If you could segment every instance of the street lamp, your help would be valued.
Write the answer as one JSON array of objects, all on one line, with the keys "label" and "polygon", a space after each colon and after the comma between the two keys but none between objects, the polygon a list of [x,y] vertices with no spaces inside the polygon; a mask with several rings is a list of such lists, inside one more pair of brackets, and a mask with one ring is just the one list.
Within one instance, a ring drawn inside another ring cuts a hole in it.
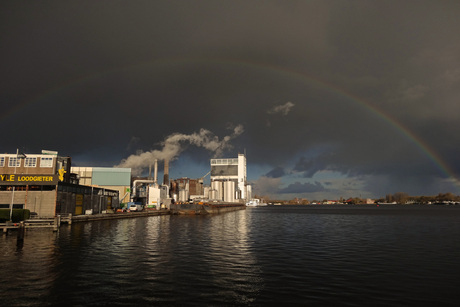
[{"label": "street lamp", "polygon": [[[12,216],[14,201],[15,185],[13,185],[12,195],[10,207],[10,220],[12,223]],[[26,157],[26,155],[22,153],[20,154],[19,155],[19,150],[17,149],[15,165],[14,171],[14,175],[16,175],[16,170],[17,166],[18,162],[17,164],[18,159],[21,159]]]}]

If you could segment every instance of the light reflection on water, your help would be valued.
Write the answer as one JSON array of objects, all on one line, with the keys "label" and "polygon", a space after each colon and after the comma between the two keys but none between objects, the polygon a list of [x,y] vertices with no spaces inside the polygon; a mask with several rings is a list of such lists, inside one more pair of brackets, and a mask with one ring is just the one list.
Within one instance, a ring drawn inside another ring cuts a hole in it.
[{"label": "light reflection on water", "polygon": [[32,306],[71,305],[75,306],[108,305],[116,306],[157,305],[264,306],[270,304],[348,305],[353,306],[371,305],[414,306],[423,304],[456,305],[460,297],[457,293],[460,252],[458,240],[460,233],[460,207],[389,207],[295,207],[275,206],[245,210],[210,216],[165,216],[82,223],[62,227],[57,234],[47,230],[28,230],[22,248],[17,246],[15,235],[1,236],[0,299],[5,306]]}]

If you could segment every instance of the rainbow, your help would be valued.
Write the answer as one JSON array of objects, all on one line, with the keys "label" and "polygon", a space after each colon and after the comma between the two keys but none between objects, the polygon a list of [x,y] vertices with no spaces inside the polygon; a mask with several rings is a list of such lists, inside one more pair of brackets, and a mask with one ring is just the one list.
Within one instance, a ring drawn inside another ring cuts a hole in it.
[{"label": "rainbow", "polygon": [[245,68],[264,70],[271,73],[284,75],[304,82],[332,92],[341,96],[360,107],[365,109],[372,114],[397,130],[404,137],[422,152],[454,185],[458,187],[460,193],[460,182],[455,174],[433,149],[428,146],[425,142],[392,116],[368,101],[331,83],[326,82],[302,72],[267,63],[227,58],[164,58],[164,59],[138,63],[133,65],[118,67],[114,69],[98,72],[62,82],[54,87],[37,94],[22,102],[17,104],[12,108],[0,115],[0,119],[4,119],[17,113],[21,110],[32,104],[39,103],[40,101],[91,81],[95,81],[119,72],[128,71],[153,67],[157,68],[163,66],[166,68],[172,65],[178,65],[207,64],[239,66]]}]

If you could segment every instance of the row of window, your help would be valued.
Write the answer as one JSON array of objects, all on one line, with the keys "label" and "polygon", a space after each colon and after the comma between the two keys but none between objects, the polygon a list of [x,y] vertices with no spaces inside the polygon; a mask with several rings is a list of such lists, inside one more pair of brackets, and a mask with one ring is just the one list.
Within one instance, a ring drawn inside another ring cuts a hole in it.
[{"label": "row of window", "polygon": [[[37,167],[37,162],[38,158],[36,157],[27,157],[25,158],[24,159],[24,167]],[[40,167],[53,167],[53,158],[51,157],[41,157],[40,160]],[[8,162],[8,167],[20,167],[21,165],[21,161],[22,159],[15,156],[13,157],[9,157]],[[4,167],[5,165],[5,157],[0,157],[0,167]]]},{"label": "row of window", "polygon": [[237,165],[238,163],[238,159],[236,158],[232,158],[234,159],[211,159],[211,165],[223,164],[224,165]]}]

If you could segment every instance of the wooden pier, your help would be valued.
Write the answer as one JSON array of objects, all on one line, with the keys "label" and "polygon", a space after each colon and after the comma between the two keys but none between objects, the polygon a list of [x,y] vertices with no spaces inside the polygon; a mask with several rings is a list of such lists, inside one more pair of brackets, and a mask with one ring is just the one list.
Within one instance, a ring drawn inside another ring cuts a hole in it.
[{"label": "wooden pier", "polygon": [[39,228],[50,228],[54,231],[57,231],[62,224],[66,224],[71,225],[72,223],[81,222],[103,220],[107,220],[131,218],[152,216],[167,215],[171,214],[169,210],[153,210],[149,211],[133,212],[114,213],[83,215],[79,215],[73,216],[72,214],[64,215],[59,215],[53,218],[35,218],[15,223],[12,222],[0,223],[0,228],[4,234],[7,234],[9,230]]},{"label": "wooden pier", "polygon": [[53,218],[34,218],[19,222],[14,223],[12,222],[0,223],[0,229],[2,229],[2,232],[5,233],[12,229],[16,229],[25,228],[23,229],[32,228],[51,228],[55,231],[57,231],[61,224],[65,223],[70,225],[72,222],[72,215],[70,214],[68,215],[62,215],[64,216],[59,215]]}]

